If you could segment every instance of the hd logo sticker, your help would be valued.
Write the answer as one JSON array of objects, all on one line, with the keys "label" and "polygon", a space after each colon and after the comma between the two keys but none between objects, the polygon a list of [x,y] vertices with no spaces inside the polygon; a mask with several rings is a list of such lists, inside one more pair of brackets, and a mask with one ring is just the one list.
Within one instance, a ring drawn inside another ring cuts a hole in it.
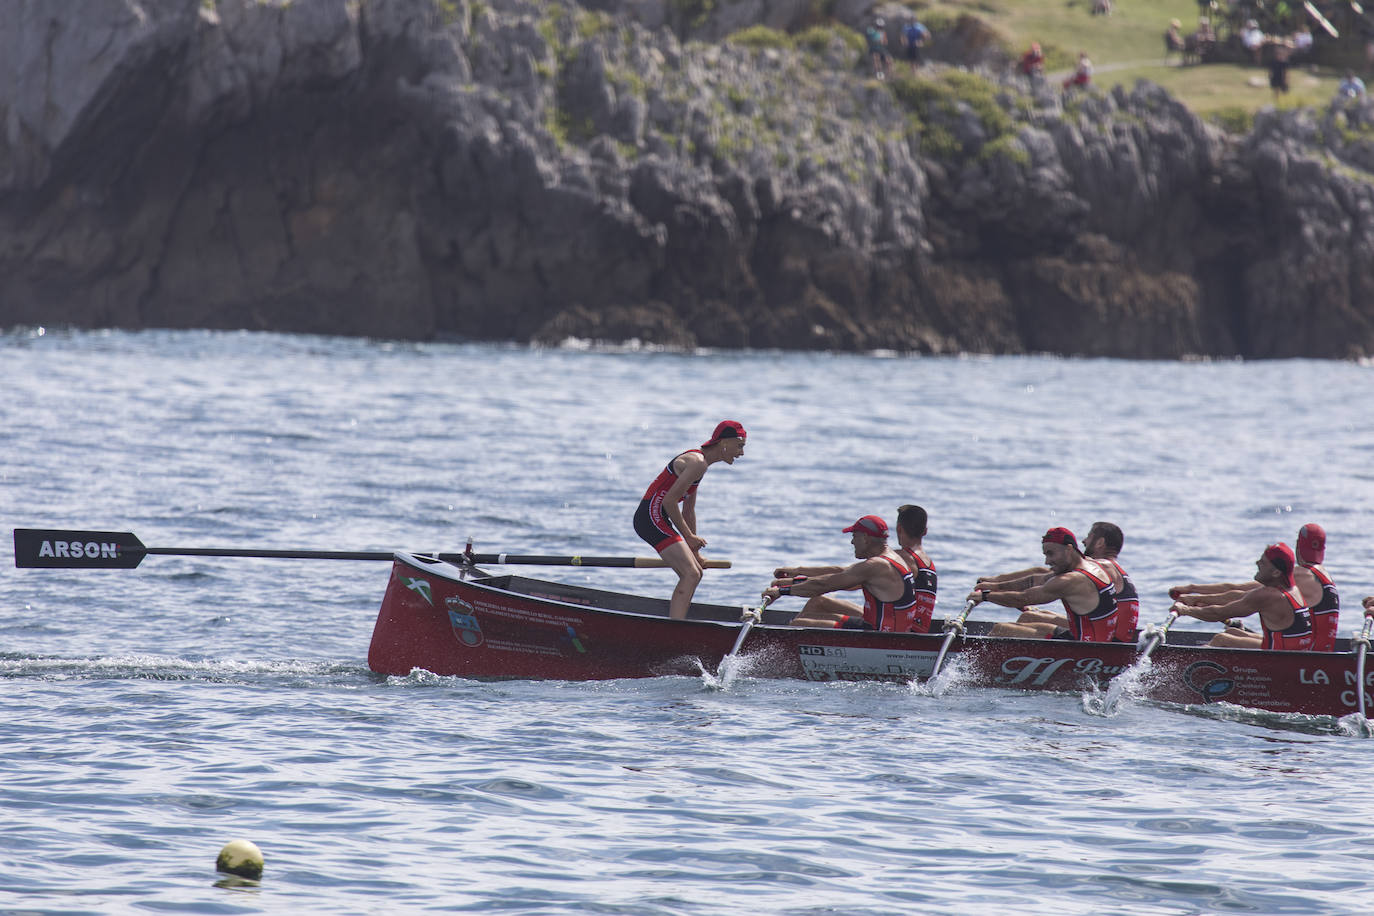
[{"label": "hd logo sticker", "polygon": [[480,646],[484,641],[480,623],[475,616],[475,608],[470,604],[457,596],[447,598],[445,602],[451,626],[455,636],[463,645],[470,647]]}]

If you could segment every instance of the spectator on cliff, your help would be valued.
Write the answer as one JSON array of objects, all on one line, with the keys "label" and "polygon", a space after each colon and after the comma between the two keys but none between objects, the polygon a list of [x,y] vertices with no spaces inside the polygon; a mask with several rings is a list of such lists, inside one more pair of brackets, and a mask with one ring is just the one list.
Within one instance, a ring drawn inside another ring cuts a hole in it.
[{"label": "spectator on cliff", "polygon": [[1254,65],[1259,66],[1261,62],[1261,57],[1266,38],[1263,32],[1259,27],[1257,21],[1249,18],[1240,34],[1241,44],[1249,54]]},{"label": "spectator on cliff", "polygon": [[1293,48],[1291,59],[1294,64],[1304,64],[1310,61],[1312,56],[1313,36],[1310,29],[1304,25],[1291,35],[1290,40]]},{"label": "spectator on cliff", "polygon": [[1347,69],[1334,97],[1331,104],[1332,114],[1343,113],[1348,127],[1359,128],[1363,122],[1363,111],[1367,96],[1365,83],[1352,70]]},{"label": "spectator on cliff", "polygon": [[1044,75],[1044,57],[1039,44],[1033,42],[1028,50],[1020,59],[1017,66],[1018,72],[1027,77],[1033,86],[1038,86]]},{"label": "spectator on cliff", "polygon": [[923,24],[912,17],[908,17],[903,30],[903,40],[906,57],[909,62],[913,76],[917,74],[923,58],[923,49],[930,39],[931,33]]},{"label": "spectator on cliff", "polygon": [[1093,71],[1093,67],[1086,51],[1080,51],[1074,72],[1063,82],[1064,91],[1077,88],[1086,88],[1090,84]]},{"label": "spectator on cliff", "polygon": [[1183,64],[1200,63],[1210,56],[1216,46],[1216,37],[1208,17],[1199,17],[1197,30],[1184,37],[1184,46],[1182,60]]},{"label": "spectator on cliff", "polygon": [[880,80],[885,80],[889,59],[885,21],[881,18],[876,18],[868,28],[865,33],[868,49],[874,70],[875,77]]},{"label": "spectator on cliff", "polygon": [[1166,63],[1172,55],[1177,54],[1181,65],[1184,61],[1185,41],[1181,31],[1181,22],[1177,19],[1172,19],[1164,34],[1164,41],[1166,53],[1165,57]]},{"label": "spectator on cliff", "polygon": [[1269,84],[1275,95],[1275,104],[1277,105],[1282,95],[1289,92],[1288,72],[1291,61],[1292,47],[1289,42],[1281,40],[1274,40],[1269,42],[1272,46],[1271,57],[1269,67]]},{"label": "spectator on cliff", "polygon": [[1366,95],[1366,85],[1351,69],[1347,69],[1337,89],[1336,98],[1346,103],[1353,101],[1362,101]]}]

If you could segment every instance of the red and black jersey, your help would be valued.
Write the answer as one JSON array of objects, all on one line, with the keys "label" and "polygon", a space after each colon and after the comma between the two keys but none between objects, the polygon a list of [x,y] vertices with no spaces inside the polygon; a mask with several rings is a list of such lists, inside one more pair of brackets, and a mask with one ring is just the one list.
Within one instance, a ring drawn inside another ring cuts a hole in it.
[{"label": "red and black jersey", "polygon": [[[673,466],[679,457],[694,452],[701,455],[701,449],[691,449],[674,457],[647,488],[634,516],[634,526],[637,534],[655,549],[660,552],[672,544],[682,540],[681,536],[674,528],[664,509],[664,499],[679,477]],[[700,480],[692,483],[684,495],[683,500],[696,491]]]},{"label": "red and black jersey", "polygon": [[1085,566],[1080,566],[1066,575],[1075,572],[1083,574],[1097,587],[1099,598],[1095,607],[1084,615],[1073,611],[1067,601],[1063,601],[1069,622],[1070,638],[1083,641],[1102,642],[1114,641],[1117,634],[1117,612],[1116,593],[1114,583],[1099,567],[1095,567],[1102,576],[1096,575]]},{"label": "red and black jersey", "polygon": [[914,574],[910,569],[884,554],[881,558],[889,563],[901,574],[903,589],[902,595],[892,601],[882,601],[868,591],[866,587],[862,588],[864,599],[864,621],[872,629],[882,631],[902,631],[898,627],[909,625],[911,612],[917,603]]},{"label": "red and black jersey", "polygon": [[910,608],[904,612],[905,620],[898,622],[897,632],[926,633],[930,632],[937,595],[937,574],[933,562],[924,559],[915,552],[903,550],[902,554],[910,559],[915,601]]},{"label": "red and black jersey", "polygon": [[1099,563],[1111,563],[1122,579],[1122,586],[1115,595],[1117,610],[1117,624],[1116,641],[1134,643],[1139,614],[1139,598],[1137,590],[1128,574],[1115,559],[1102,559]]},{"label": "red and black jersey", "polygon": [[1262,645],[1263,649],[1310,651],[1313,647],[1311,620],[1308,611],[1296,589],[1288,589],[1281,591],[1292,608],[1294,618],[1292,624],[1282,631],[1272,630],[1261,620],[1264,635]]},{"label": "red and black jersey", "polygon": [[1313,638],[1313,651],[1334,652],[1337,633],[1340,603],[1338,592],[1331,579],[1317,566],[1308,567],[1322,587],[1322,597],[1318,603],[1309,608]]}]

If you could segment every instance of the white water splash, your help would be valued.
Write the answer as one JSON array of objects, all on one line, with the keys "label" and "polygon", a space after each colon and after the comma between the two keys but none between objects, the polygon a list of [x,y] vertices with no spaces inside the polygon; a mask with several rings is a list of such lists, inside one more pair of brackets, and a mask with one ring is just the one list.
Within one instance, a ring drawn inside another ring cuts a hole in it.
[{"label": "white water splash", "polygon": [[946,659],[939,673],[934,677],[923,681],[913,680],[909,686],[913,693],[925,696],[940,697],[965,686],[973,681],[966,661],[962,654],[951,653]]},{"label": "white water splash", "polygon": [[703,685],[708,690],[728,691],[738,678],[749,670],[750,666],[749,656],[741,654],[724,658],[718,668],[717,672],[713,674],[698,659]]},{"label": "white water splash", "polygon": [[1369,721],[1366,716],[1358,712],[1354,712],[1337,719],[1337,728],[1339,733],[1348,737],[1366,738],[1374,737],[1374,724]]},{"label": "white water splash", "polygon": [[1097,684],[1091,684],[1082,697],[1083,710],[1092,716],[1113,717],[1121,711],[1123,699],[1135,700],[1144,695],[1148,684],[1148,676],[1152,670],[1152,660],[1147,657],[1137,661],[1110,681],[1105,688]]}]

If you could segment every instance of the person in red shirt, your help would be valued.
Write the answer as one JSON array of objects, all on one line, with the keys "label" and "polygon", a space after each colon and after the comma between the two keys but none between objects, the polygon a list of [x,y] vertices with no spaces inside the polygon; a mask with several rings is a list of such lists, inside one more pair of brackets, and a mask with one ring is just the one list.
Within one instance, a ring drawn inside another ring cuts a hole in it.
[{"label": "person in red shirt", "polygon": [[1261,635],[1231,626],[1210,641],[1210,647],[1254,648],[1306,651],[1312,650],[1312,631],[1308,611],[1294,580],[1296,561],[1293,551],[1284,542],[1267,546],[1257,562],[1254,580],[1259,586],[1214,594],[1183,594],[1171,607],[1172,612],[1206,621],[1220,622],[1257,613],[1263,630]]},{"label": "person in red shirt", "polygon": [[[1139,595],[1131,579],[1117,559],[1124,542],[1124,535],[1119,527],[1111,522],[1096,521],[1083,540],[1084,555],[1098,563],[1113,581],[1118,614],[1115,641],[1134,642],[1139,613]],[[1003,624],[1001,635],[1035,637],[1052,635],[1058,629],[1068,629],[1070,625],[1068,617],[1050,610],[1031,607],[1024,610],[1014,625],[1023,629],[1013,632],[1010,628],[1013,624]],[[1040,566],[979,580],[974,589],[988,588],[1003,590],[1026,589],[1045,581],[1053,574],[1047,567]]]},{"label": "person in red shirt", "polygon": [[915,602],[912,606],[905,622],[899,622],[895,629],[900,632],[930,633],[937,593],[938,579],[935,566],[923,546],[922,541],[928,530],[928,515],[922,507],[914,505],[902,505],[898,510],[896,529],[899,546],[898,551],[912,573],[915,592]]},{"label": "person in red shirt", "polygon": [[[1314,651],[1334,651],[1339,615],[1339,593],[1321,564],[1324,558],[1326,536],[1322,526],[1309,522],[1299,529],[1297,540],[1297,565],[1293,572],[1293,578],[1304,604],[1308,609],[1312,630]],[[1260,582],[1251,581],[1242,583],[1215,583],[1175,586],[1169,590],[1170,597],[1177,600],[1186,596],[1211,596],[1260,588]],[[1260,639],[1261,635],[1238,625],[1229,628],[1233,635]]]},{"label": "person in red shirt", "polygon": [[678,574],[679,581],[671,595],[669,616],[674,619],[686,619],[694,591],[701,579],[704,566],[700,552],[708,541],[697,533],[696,496],[699,483],[710,466],[721,461],[730,464],[743,455],[747,434],[743,426],[735,420],[724,420],[717,425],[711,437],[698,449],[691,449],[674,457],[647,488],[634,516],[634,527],[637,534],[657,551],[666,564]]},{"label": "person in red shirt", "polygon": [[[762,595],[772,601],[786,594],[810,599],[792,622],[795,626],[893,631],[910,624],[911,609],[916,603],[914,576],[903,557],[888,546],[888,527],[881,517],[867,514],[842,531],[852,534],[851,542],[857,562],[848,566],[780,567],[774,570],[775,579]],[[860,589],[864,597],[864,606],[828,596],[831,591]]]},{"label": "person in red shirt", "polygon": [[1296,552],[1299,569],[1307,571],[1315,580],[1320,589],[1320,597],[1315,601],[1308,600],[1308,593],[1305,588],[1302,595],[1308,604],[1313,634],[1313,650],[1327,652],[1334,651],[1339,620],[1340,600],[1338,591],[1323,566],[1326,541],[1326,533],[1320,525],[1310,522],[1300,528],[1296,543]]},{"label": "person in red shirt", "polygon": [[[976,602],[988,602],[1012,608],[1059,600],[1066,610],[1068,626],[1049,633],[1049,637],[1098,642],[1112,641],[1116,636],[1118,615],[1113,578],[1100,562],[1086,557],[1073,533],[1068,528],[1056,527],[1048,530],[1042,538],[1042,550],[1050,575],[1041,582],[1022,589],[1011,589],[1001,585],[984,585],[982,579],[968,598]],[[988,635],[1022,637],[1040,635],[1014,623],[997,623]]]}]

